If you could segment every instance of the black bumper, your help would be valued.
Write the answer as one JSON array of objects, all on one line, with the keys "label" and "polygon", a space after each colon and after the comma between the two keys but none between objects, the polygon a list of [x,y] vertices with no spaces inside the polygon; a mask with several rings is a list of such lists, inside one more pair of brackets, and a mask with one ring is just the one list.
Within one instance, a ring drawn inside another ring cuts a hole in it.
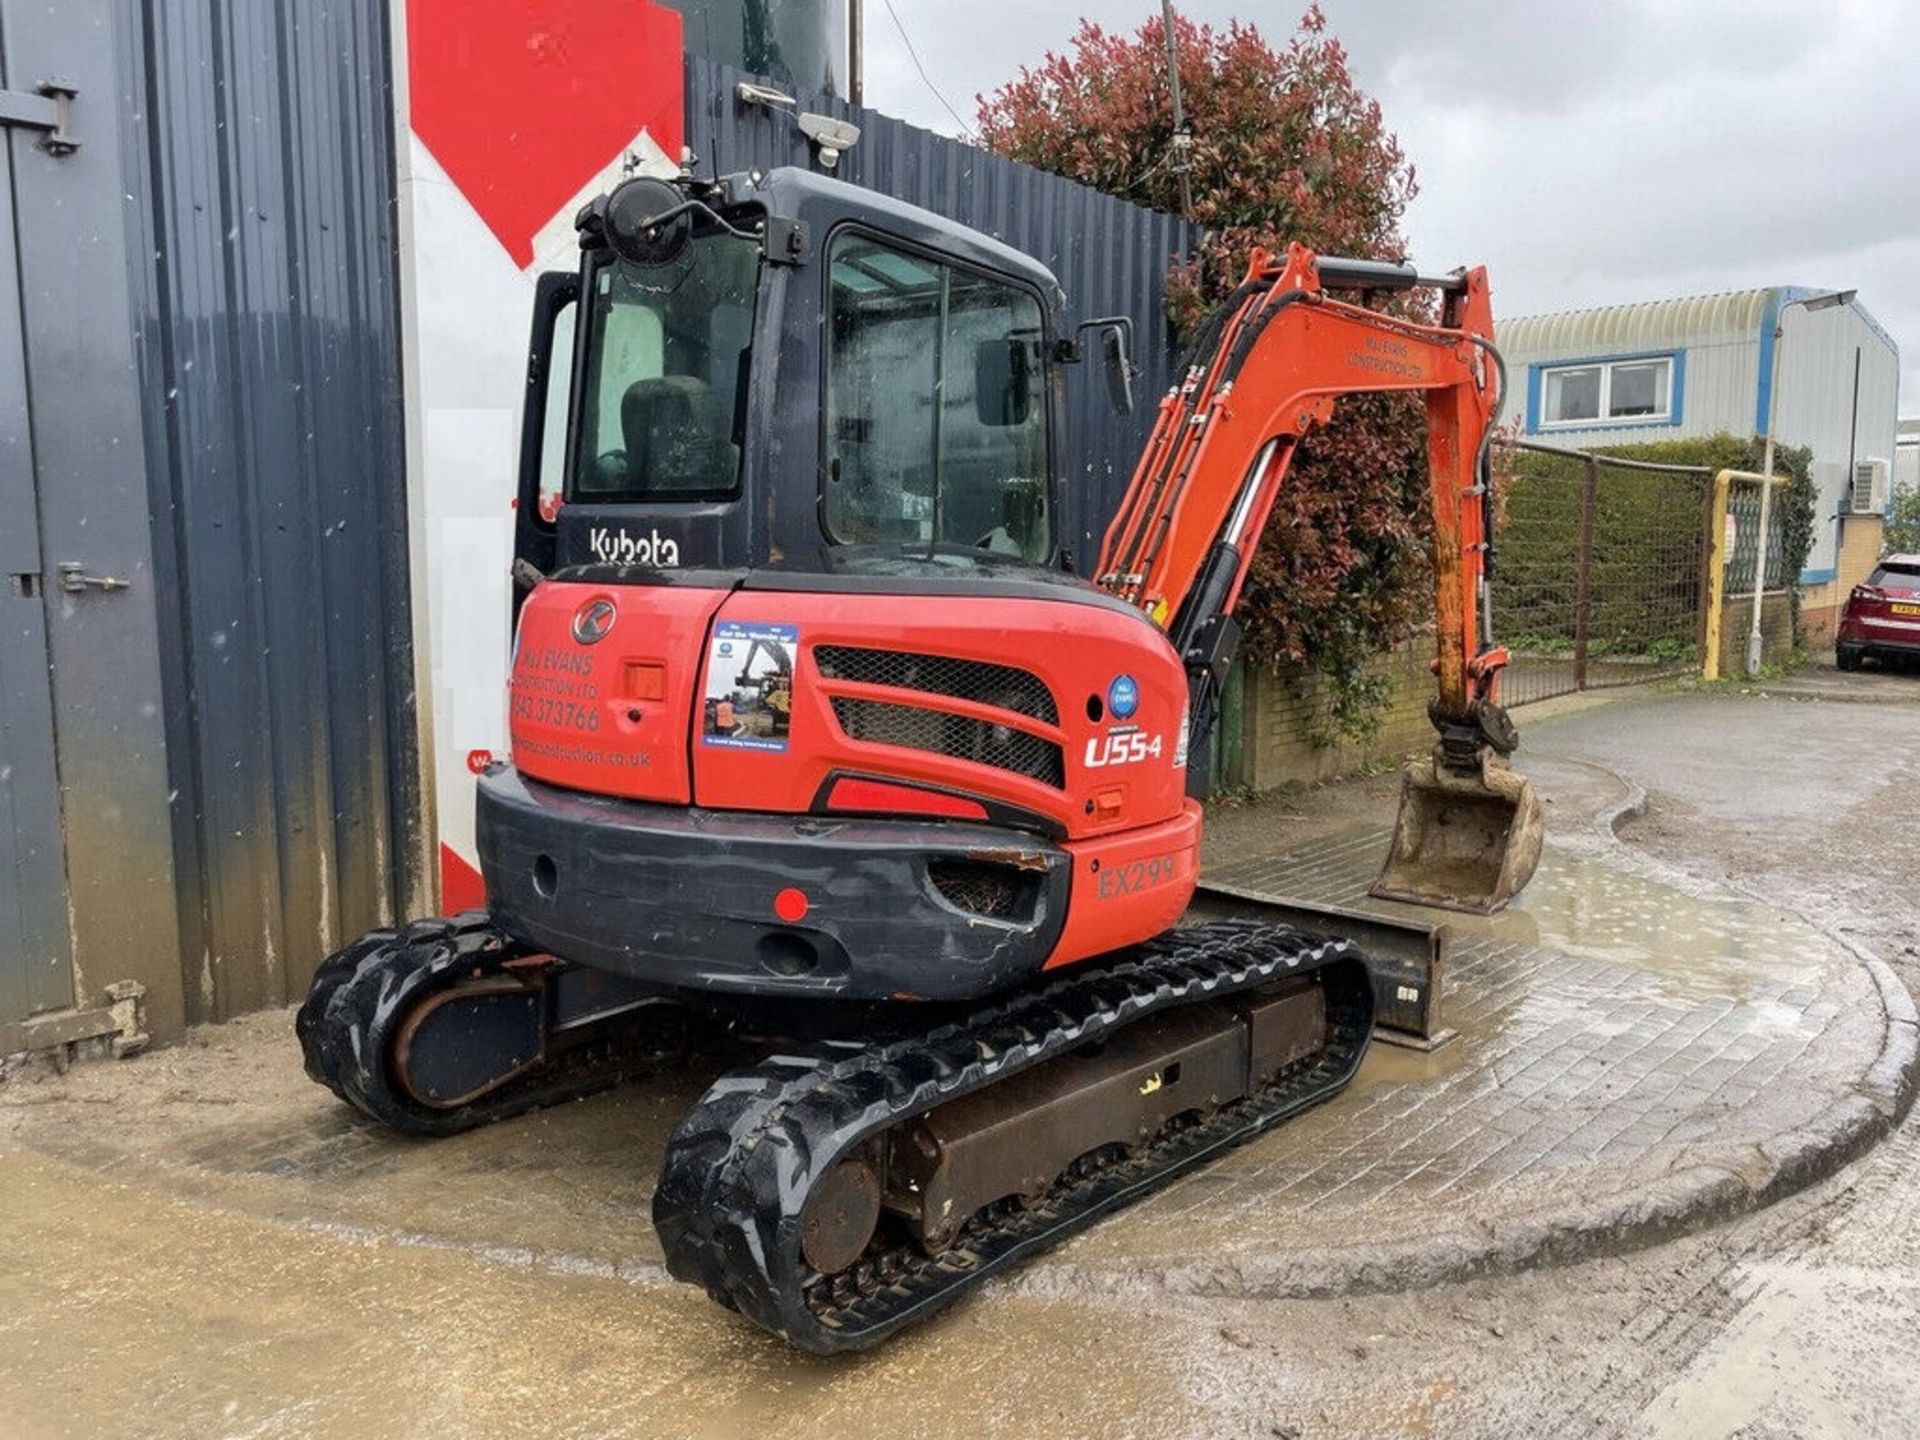
[{"label": "black bumper", "polygon": [[1836,642],[1837,649],[1851,650],[1864,655],[1907,658],[1920,658],[1920,636],[1912,639],[1854,638],[1840,637]]},{"label": "black bumper", "polygon": [[[479,780],[476,823],[480,862],[494,920],[515,937],[565,959],[622,974],[671,991],[865,1000],[900,998],[969,1000],[1016,984],[1041,970],[1064,924],[1071,870],[1067,853],[1034,836],[989,825],[730,812],[620,800],[545,786],[501,764]],[[790,924],[774,911],[776,896],[790,888],[806,897],[805,915]],[[990,914],[961,906],[979,903],[980,883],[995,897]]]}]

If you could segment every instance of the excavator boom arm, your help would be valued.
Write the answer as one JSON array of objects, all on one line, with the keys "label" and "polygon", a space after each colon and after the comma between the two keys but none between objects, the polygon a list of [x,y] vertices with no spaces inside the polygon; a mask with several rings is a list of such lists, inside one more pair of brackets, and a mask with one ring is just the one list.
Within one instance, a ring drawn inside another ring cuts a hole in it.
[{"label": "excavator boom arm", "polygon": [[[1531,876],[1541,853],[1542,811],[1530,784],[1504,763],[1518,738],[1497,698],[1498,677],[1509,656],[1491,643],[1487,586],[1492,551],[1489,446],[1504,389],[1484,268],[1436,278],[1377,262],[1324,259],[1295,244],[1283,258],[1255,250],[1245,279],[1203,329],[1184,378],[1162,401],[1155,429],[1104,542],[1097,578],[1106,589],[1141,607],[1166,630],[1190,677],[1190,752],[1203,756],[1239,632],[1233,616],[1251,561],[1301,439],[1329,420],[1339,396],[1361,392],[1421,392],[1426,408],[1438,691],[1430,711],[1440,738],[1432,756],[1409,767],[1390,853],[1374,895],[1483,912],[1500,908]],[[1439,292],[1440,323],[1428,326],[1332,297],[1331,292],[1360,292],[1360,297],[1419,287]]]},{"label": "excavator boom arm", "polygon": [[[1300,440],[1329,419],[1338,396],[1360,392],[1419,391],[1426,399],[1441,712],[1463,721],[1476,701],[1492,701],[1502,654],[1484,643],[1484,588],[1490,537],[1487,528],[1485,445],[1501,401],[1485,270],[1428,278],[1405,267],[1320,258],[1297,244],[1283,258],[1256,250],[1244,281],[1203,331],[1183,381],[1162,400],[1155,429],[1104,542],[1098,573],[1102,586],[1149,611],[1193,665],[1217,663],[1254,551]],[[1431,327],[1332,298],[1330,290],[1387,291],[1434,287],[1442,297],[1442,322]]]}]

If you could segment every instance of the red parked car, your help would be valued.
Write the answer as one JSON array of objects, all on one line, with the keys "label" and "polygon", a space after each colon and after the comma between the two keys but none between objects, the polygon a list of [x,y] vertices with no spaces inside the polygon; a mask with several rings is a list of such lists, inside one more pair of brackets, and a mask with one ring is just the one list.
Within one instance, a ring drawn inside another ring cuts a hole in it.
[{"label": "red parked car", "polygon": [[1866,581],[1854,588],[1844,606],[1839,626],[1836,648],[1837,663],[1842,670],[1855,670],[1867,656],[1883,659],[1899,657],[1920,661],[1920,553],[1884,557]]}]

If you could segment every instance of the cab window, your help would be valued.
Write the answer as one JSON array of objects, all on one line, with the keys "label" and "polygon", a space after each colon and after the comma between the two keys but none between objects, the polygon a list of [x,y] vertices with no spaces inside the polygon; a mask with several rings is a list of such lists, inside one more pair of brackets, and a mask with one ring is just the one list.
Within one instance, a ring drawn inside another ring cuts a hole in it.
[{"label": "cab window", "polygon": [[739,478],[742,422],[758,274],[758,248],[749,240],[718,232],[694,237],[683,253],[667,264],[645,266],[610,257],[592,271],[583,308],[586,332],[581,362],[582,390],[570,499],[636,502],[724,498],[736,492]]},{"label": "cab window", "polygon": [[1048,506],[1048,420],[1041,307],[1031,291],[855,232],[842,232],[829,245],[824,502],[825,527],[835,543],[971,548],[1040,564],[1053,544]]}]

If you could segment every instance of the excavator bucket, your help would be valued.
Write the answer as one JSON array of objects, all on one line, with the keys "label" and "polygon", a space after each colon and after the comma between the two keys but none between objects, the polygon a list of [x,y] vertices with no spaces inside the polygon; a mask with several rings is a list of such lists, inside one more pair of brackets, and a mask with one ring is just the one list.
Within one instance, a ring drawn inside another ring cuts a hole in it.
[{"label": "excavator bucket", "polygon": [[1460,771],[1443,764],[1437,747],[1434,755],[1412,762],[1406,772],[1389,855],[1370,892],[1375,897],[1483,914],[1498,912],[1531,879],[1540,858],[1544,828],[1542,806],[1530,782],[1491,751],[1483,751],[1478,771]]}]

